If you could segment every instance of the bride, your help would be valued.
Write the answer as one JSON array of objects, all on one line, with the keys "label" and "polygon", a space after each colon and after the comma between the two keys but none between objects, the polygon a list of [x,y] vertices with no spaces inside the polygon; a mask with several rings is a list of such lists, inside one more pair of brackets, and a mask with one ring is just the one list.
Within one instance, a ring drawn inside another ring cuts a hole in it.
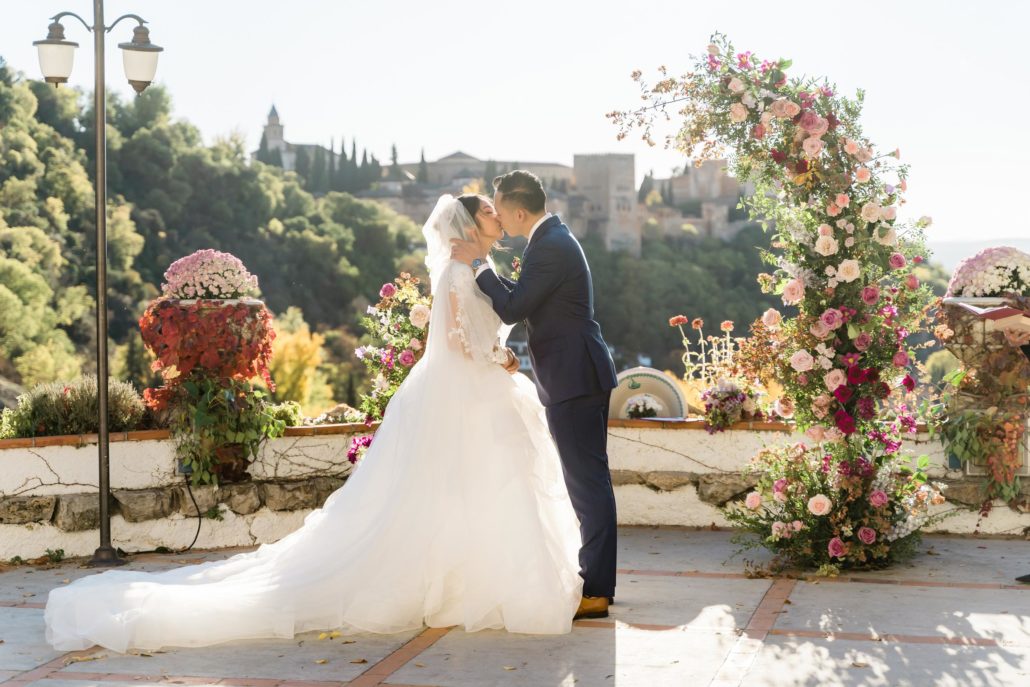
[{"label": "bride", "polygon": [[502,342],[507,335],[487,298],[478,291],[470,267],[450,259],[452,239],[471,235],[488,246],[503,233],[489,198],[442,196],[424,227],[433,303],[426,353],[391,400],[371,448],[345,485],[307,517],[302,527],[279,541],[224,560],[160,572],[108,571],[50,591],[45,613],[47,641],[58,650],[79,650],[96,644],[119,652],[175,646],[204,646],[234,640],[291,636],[313,630],[390,633],[429,627],[461,626],[468,632],[489,628],[536,634],[569,632],[583,590],[578,561],[580,536],[555,449],[534,386],[521,374],[510,375],[503,366],[512,361]]}]

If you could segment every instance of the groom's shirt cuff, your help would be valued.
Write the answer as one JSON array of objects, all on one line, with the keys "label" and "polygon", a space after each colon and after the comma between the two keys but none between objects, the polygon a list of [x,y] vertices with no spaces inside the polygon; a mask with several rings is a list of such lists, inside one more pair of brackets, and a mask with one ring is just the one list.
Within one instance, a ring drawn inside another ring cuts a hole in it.
[{"label": "groom's shirt cuff", "polygon": [[475,278],[477,278],[487,270],[491,269],[489,263],[485,263],[479,266],[475,271]]}]

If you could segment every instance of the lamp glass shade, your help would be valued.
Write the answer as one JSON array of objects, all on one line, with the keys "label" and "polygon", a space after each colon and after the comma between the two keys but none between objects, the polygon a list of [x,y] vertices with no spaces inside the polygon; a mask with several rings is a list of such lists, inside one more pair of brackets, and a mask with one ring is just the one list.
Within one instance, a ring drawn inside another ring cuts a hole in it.
[{"label": "lamp glass shade", "polygon": [[156,73],[159,52],[154,50],[140,50],[123,47],[122,51],[124,68],[126,76],[129,81],[149,83],[153,81]]},{"label": "lamp glass shade", "polygon": [[59,80],[66,81],[72,72],[76,44],[68,42],[39,42],[37,45],[40,68],[45,78],[49,80]]}]

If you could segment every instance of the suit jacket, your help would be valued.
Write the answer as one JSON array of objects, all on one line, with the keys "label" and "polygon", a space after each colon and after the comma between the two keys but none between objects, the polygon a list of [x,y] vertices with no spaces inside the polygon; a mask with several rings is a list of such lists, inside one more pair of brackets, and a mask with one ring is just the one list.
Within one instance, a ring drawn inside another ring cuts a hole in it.
[{"label": "suit jacket", "polygon": [[513,324],[525,320],[527,324],[530,355],[541,402],[548,407],[576,397],[609,391],[617,385],[614,363],[594,316],[593,288],[590,270],[581,247],[568,228],[557,216],[552,216],[538,227],[523,255],[520,278],[516,281],[504,279],[491,270],[484,271],[477,279],[478,286],[491,300],[495,311],[506,324]]}]

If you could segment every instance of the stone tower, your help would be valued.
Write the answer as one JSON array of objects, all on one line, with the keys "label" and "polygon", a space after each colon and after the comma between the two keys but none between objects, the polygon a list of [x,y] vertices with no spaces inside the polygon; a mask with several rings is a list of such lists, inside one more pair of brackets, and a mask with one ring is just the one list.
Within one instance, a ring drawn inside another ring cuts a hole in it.
[{"label": "stone tower", "polygon": [[634,156],[630,154],[587,154],[574,156],[574,170],[576,189],[583,198],[581,212],[586,224],[586,234],[596,234],[603,238],[605,246],[609,251],[620,250],[639,256],[641,249],[641,219],[638,212],[635,179]]}]

